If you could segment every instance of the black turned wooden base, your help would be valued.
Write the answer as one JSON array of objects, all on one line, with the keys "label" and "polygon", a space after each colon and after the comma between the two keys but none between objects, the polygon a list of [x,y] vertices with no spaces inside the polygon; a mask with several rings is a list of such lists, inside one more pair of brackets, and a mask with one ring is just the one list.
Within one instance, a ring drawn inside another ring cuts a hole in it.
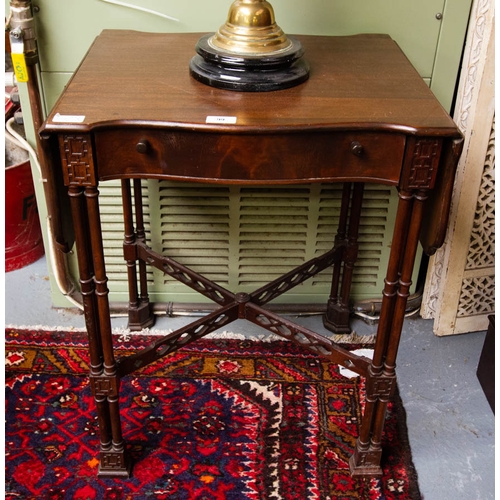
[{"label": "black turned wooden base", "polygon": [[297,40],[290,38],[291,44],[290,48],[270,55],[261,54],[257,55],[239,55],[220,51],[210,44],[212,33],[201,38],[196,45],[197,55],[193,57],[190,63],[190,74],[197,80],[209,86],[228,90],[248,92],[263,92],[286,89],[298,85],[309,78],[309,67],[306,61],[301,58],[304,52],[301,43]]}]

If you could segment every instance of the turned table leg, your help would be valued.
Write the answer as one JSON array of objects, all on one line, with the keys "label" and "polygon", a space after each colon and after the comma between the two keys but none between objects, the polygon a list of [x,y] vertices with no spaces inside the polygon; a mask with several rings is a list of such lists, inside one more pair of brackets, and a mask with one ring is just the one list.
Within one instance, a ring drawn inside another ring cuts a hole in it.
[{"label": "turned table leg", "polygon": [[[130,476],[130,468],[125,452],[121,431],[118,403],[119,389],[119,381],[113,353],[107,286],[102,249],[102,239],[99,222],[98,192],[95,187],[85,187],[71,185],[69,191],[75,230],[75,237],[86,326],[88,334],[90,358],[90,380],[97,411],[100,437],[100,459],[99,476]],[[91,226],[94,230],[90,231]]]},{"label": "turned table leg", "polygon": [[91,378],[92,387],[95,398],[102,399],[106,398],[109,410],[109,417],[111,432],[111,443],[101,448],[99,476],[123,476],[128,477],[130,473],[130,463],[126,455],[121,426],[119,406],[119,389],[120,383],[113,348],[107,281],[104,258],[98,192],[97,187],[91,186],[85,188],[89,226],[93,228],[90,232],[90,242],[94,267],[95,299],[97,306],[97,321],[102,349],[103,361],[103,371],[100,375]]},{"label": "turned table leg", "polygon": [[[134,179],[134,201],[135,211],[136,227],[134,230],[134,220],[132,200],[130,180],[126,179],[122,181],[122,201],[124,213],[124,255],[127,265],[129,296],[129,305],[128,309],[129,319],[128,326],[131,331],[138,331],[153,325],[155,321],[148,295],[147,286],[147,275],[146,264],[143,260],[138,258],[137,243],[141,242],[145,243],[145,233],[142,196],[142,188],[140,179]],[[139,289],[138,285],[137,260],[139,268]]]},{"label": "turned table leg", "polygon": [[341,208],[337,233],[335,239],[335,245],[344,245],[342,254],[340,259],[334,263],[333,269],[331,293],[327,305],[327,310],[323,318],[324,327],[337,334],[350,334],[351,330],[349,322],[350,310],[349,303],[353,272],[358,253],[358,237],[364,188],[364,183],[345,183],[343,190]]},{"label": "turned table leg", "polygon": [[381,441],[387,405],[394,392],[396,385],[396,359],[404,318],[407,300],[410,294],[411,279],[416,254],[426,192],[422,191],[417,192],[401,191],[399,195],[400,199],[383,296],[382,307],[373,359],[368,371],[366,382],[366,405],[359,435],[354,453],[350,461],[351,473],[355,476],[379,476],[383,473],[380,464],[382,453]]}]

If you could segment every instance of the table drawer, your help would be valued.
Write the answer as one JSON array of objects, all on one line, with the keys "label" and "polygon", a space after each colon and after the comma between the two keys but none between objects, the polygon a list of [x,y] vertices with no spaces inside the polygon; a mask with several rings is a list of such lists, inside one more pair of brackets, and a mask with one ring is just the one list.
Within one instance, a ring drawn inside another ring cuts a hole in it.
[{"label": "table drawer", "polygon": [[398,184],[404,155],[405,139],[404,134],[381,132],[374,133],[342,132],[298,132],[250,134],[220,133],[196,131],[168,131],[156,129],[115,129],[96,131],[95,136],[95,147],[98,172],[100,180],[124,177],[143,177],[227,183],[282,183],[326,181],[382,181],[386,184]]}]

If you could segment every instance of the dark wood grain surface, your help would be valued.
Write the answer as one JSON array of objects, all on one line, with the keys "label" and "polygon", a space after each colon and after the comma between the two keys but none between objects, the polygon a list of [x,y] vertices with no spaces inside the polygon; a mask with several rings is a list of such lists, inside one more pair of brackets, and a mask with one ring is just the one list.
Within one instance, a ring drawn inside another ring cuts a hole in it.
[{"label": "dark wood grain surface", "polygon": [[[201,34],[166,34],[105,30],[97,39],[46,122],[45,131],[67,130],[86,131],[103,126],[142,125],[245,133],[276,132],[281,130],[348,129],[394,130],[412,134],[425,135],[457,136],[456,127],[394,41],[387,35],[360,35],[344,37],[300,36],[311,71],[309,81],[291,89],[262,93],[237,92],[212,88],[196,81],[189,74],[189,62],[195,53],[194,47]],[[206,124],[206,116],[232,116],[238,118],[235,125]],[[81,123],[54,122],[55,113],[84,117]]]}]

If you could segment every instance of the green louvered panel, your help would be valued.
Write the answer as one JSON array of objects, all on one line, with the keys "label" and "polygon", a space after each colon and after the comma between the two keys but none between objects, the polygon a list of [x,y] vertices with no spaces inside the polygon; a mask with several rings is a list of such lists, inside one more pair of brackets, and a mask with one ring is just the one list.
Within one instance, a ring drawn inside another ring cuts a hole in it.
[{"label": "green louvered panel", "polygon": [[[220,186],[149,181],[143,188],[143,195],[147,200],[146,215],[147,239],[155,250],[171,257],[233,291],[250,292],[312,258],[325,252],[331,247],[337,228],[342,190],[341,185],[314,184],[310,185],[263,187]],[[358,300],[381,296],[397,200],[394,190],[385,186],[366,185],[359,236],[360,248],[353,281],[353,298]],[[121,301],[127,300],[126,268],[122,255],[123,225],[120,216],[120,188],[115,182],[101,185],[101,208],[104,232],[106,260],[112,300]],[[204,298],[160,271],[149,269],[148,275],[151,300],[163,302],[203,302]],[[330,290],[331,269],[328,269],[275,300],[284,303],[306,303],[325,302]]]},{"label": "green louvered panel", "polygon": [[[353,279],[353,293],[360,298],[364,298],[376,296],[380,293],[388,258],[387,250],[390,246],[391,230],[394,221],[397,201],[397,197],[392,189],[385,186],[371,185],[365,185],[364,200],[359,230],[359,252]],[[336,232],[340,208],[340,200],[341,192],[340,187],[333,188],[328,186],[322,188],[320,192],[316,250],[318,255],[327,251]],[[325,271],[312,280],[315,286],[326,290],[330,282],[330,273]]]},{"label": "green louvered panel", "polygon": [[298,186],[297,187],[235,188],[234,196],[239,198],[240,207],[234,234],[239,253],[235,268],[239,289],[245,292],[251,291],[284,274],[307,260],[308,213],[310,202],[309,196],[310,188]]},{"label": "green louvered panel", "polygon": [[[181,186],[160,181],[159,192],[160,202],[161,246],[160,251],[225,287],[230,286],[230,236],[231,226],[230,187],[186,185]],[[185,290],[184,285],[179,285],[171,276],[165,275],[161,281],[166,287],[167,295],[172,292]]]}]

